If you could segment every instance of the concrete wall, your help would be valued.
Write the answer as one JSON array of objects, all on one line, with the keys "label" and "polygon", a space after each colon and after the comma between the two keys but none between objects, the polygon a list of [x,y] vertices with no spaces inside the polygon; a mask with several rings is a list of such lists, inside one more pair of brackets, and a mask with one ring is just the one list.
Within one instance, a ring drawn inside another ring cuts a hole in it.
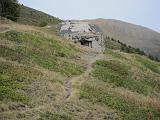
[{"label": "concrete wall", "polygon": [[97,50],[98,51],[102,51],[104,48],[104,42],[102,33],[96,31],[96,27],[95,29],[93,24],[92,27],[86,22],[79,22],[75,21],[77,22],[66,21],[66,22],[61,23],[60,32],[65,38],[71,40],[76,43],[78,43],[79,41],[79,44],[82,40],[84,41],[85,39],[86,44],[84,45],[89,45],[87,46]]}]

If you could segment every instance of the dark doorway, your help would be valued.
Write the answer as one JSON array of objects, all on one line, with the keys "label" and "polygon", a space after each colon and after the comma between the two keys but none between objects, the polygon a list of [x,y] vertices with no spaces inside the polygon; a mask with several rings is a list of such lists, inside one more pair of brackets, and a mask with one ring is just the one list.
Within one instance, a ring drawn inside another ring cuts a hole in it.
[{"label": "dark doorway", "polygon": [[81,45],[84,45],[92,48],[92,41],[88,41],[85,39],[83,37],[80,41]]}]

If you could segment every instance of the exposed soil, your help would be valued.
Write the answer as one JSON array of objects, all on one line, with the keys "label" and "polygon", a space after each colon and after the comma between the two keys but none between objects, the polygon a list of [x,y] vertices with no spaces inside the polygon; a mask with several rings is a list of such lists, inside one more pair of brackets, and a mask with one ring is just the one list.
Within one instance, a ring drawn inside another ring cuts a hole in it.
[{"label": "exposed soil", "polygon": [[9,28],[8,27],[0,26],[0,33],[3,33],[9,30]]},{"label": "exposed soil", "polygon": [[89,54],[81,56],[83,57],[81,58],[85,60],[89,63],[86,63],[86,67],[85,65],[86,69],[86,71],[82,74],[78,76],[69,78],[64,82],[65,92],[65,99],[67,99],[71,96],[73,91],[72,90],[72,82],[76,80],[77,80],[83,76],[85,76],[89,74],[92,70],[92,64],[98,60],[101,59],[105,58],[104,57],[104,55],[100,53],[94,52],[90,52]]}]

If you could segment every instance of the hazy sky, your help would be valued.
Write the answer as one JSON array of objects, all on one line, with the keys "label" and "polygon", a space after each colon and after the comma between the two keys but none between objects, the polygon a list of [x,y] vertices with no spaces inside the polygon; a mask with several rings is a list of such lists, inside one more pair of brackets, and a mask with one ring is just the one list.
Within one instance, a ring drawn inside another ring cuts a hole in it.
[{"label": "hazy sky", "polygon": [[112,19],[116,19],[129,22],[132,23],[145,26],[160,32],[160,0],[19,0],[19,2],[24,4],[25,5],[36,9],[47,13],[54,16],[58,17],[62,19],[90,19],[101,18]]}]

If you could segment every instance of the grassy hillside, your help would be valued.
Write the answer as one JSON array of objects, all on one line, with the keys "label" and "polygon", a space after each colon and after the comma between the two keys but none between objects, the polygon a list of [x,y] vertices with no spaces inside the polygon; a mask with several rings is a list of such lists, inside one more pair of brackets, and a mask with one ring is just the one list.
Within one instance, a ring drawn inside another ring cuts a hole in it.
[{"label": "grassy hillside", "polygon": [[0,119],[5,120],[86,120],[106,120],[110,119],[117,120],[160,120],[160,63],[147,59],[149,58],[132,53],[132,54],[121,52],[117,49],[116,50],[108,49],[103,53],[98,53],[93,50],[70,42],[57,35],[56,30],[51,29],[19,24],[4,20],[0,20],[0,98]]},{"label": "grassy hillside", "polygon": [[112,114],[114,115],[119,114],[118,119],[133,120],[140,120],[138,119],[145,120],[149,119],[160,120],[160,93],[159,95],[160,87],[160,64],[147,59],[147,58],[138,55],[122,53],[120,52],[107,49],[106,54],[106,59],[96,61],[93,65],[93,70],[91,75],[93,78],[83,83],[81,86],[80,98],[91,102],[94,104],[98,104],[104,107],[108,107],[116,111]]},{"label": "grassy hillside", "polygon": [[[16,111],[18,113],[22,110],[30,109],[36,107],[38,107],[44,104],[49,102],[49,101],[58,99],[59,95],[63,95],[63,84],[64,80],[70,77],[82,74],[84,70],[83,63],[79,62],[80,57],[81,49],[75,47],[73,44],[66,42],[57,36],[56,37],[55,33],[48,29],[43,29],[36,27],[21,25],[11,22],[9,23],[1,20],[1,25],[0,29],[6,28],[4,32],[0,33],[0,113],[1,119],[11,119],[14,115]],[[6,114],[13,112],[10,117]],[[3,116],[3,112],[7,113]],[[6,115],[9,117],[6,118]]]},{"label": "grassy hillside", "polygon": [[126,44],[119,41],[120,40],[115,40],[114,38],[106,37],[105,40],[105,47],[113,50],[119,50],[123,52],[130,53],[132,53],[142,55],[147,57],[152,60],[159,62],[160,60],[159,61],[158,57],[150,55],[151,54],[146,54],[144,51],[139,49],[140,48],[136,48],[126,45]]},{"label": "grassy hillside", "polygon": [[19,23],[30,25],[40,26],[43,22],[46,22],[48,24],[56,24],[60,22],[61,20],[55,17],[49,15],[40,11],[38,11],[34,9],[24,6],[21,6],[20,12],[20,16],[18,20]]}]

